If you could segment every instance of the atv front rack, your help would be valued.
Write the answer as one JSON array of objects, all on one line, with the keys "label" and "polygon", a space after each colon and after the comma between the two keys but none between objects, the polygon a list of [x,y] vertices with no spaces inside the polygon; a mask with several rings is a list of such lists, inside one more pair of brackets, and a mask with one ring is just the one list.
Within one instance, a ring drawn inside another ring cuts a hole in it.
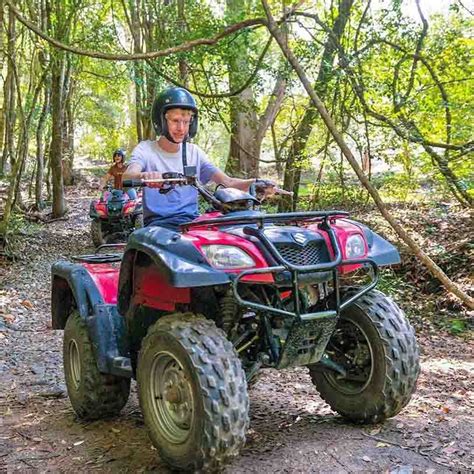
[{"label": "atv front rack", "polygon": [[[271,214],[228,216],[202,220],[181,225],[182,230],[187,230],[195,227],[241,225],[246,224],[256,224],[256,227],[245,226],[243,232],[258,239],[279,265],[278,266],[247,270],[240,273],[233,279],[233,292],[239,304],[255,309],[291,317],[296,317],[302,321],[337,317],[342,310],[375,287],[378,281],[378,268],[375,262],[369,258],[360,259],[342,260],[342,253],[334,232],[329,223],[338,218],[348,217],[349,213],[337,210],[331,211],[317,211]],[[332,261],[313,265],[296,265],[287,261],[265,235],[263,229],[265,224],[282,224],[307,222],[310,221],[320,221],[319,227],[328,234],[335,257]],[[291,312],[245,300],[238,294],[238,284],[244,276],[255,274],[279,273],[284,271],[290,271],[293,290],[292,294],[295,311]],[[335,309],[306,314],[301,314],[299,292],[299,276],[306,273],[332,271],[335,299]],[[364,287],[341,304],[340,298],[339,283],[337,276],[337,266],[360,264],[372,267],[373,271],[371,281]]]},{"label": "atv front rack", "polygon": [[333,211],[319,211],[299,212],[272,214],[251,215],[229,216],[217,217],[219,218],[204,219],[183,224],[180,226],[184,231],[194,227],[217,226],[232,225],[257,224],[258,228],[263,228],[264,224],[273,223],[277,224],[282,223],[296,223],[306,221],[317,220],[327,225],[327,220],[335,219],[339,217],[346,217],[350,214],[348,212],[335,210]]}]

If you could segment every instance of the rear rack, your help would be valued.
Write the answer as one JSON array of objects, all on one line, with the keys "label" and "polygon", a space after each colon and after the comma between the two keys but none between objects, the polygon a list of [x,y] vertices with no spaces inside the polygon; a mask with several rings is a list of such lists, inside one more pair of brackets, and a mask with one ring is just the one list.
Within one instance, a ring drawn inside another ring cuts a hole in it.
[{"label": "rear rack", "polygon": [[83,262],[88,263],[110,263],[117,262],[121,261],[123,256],[123,252],[119,253],[99,253],[100,250],[105,249],[124,249],[126,245],[125,243],[115,243],[113,244],[104,244],[97,247],[94,254],[81,255],[77,256],[72,256],[71,259],[75,261]]},{"label": "rear rack", "polygon": [[72,256],[71,259],[74,261],[89,263],[107,263],[120,262],[122,259],[122,254],[89,254],[87,255]]}]

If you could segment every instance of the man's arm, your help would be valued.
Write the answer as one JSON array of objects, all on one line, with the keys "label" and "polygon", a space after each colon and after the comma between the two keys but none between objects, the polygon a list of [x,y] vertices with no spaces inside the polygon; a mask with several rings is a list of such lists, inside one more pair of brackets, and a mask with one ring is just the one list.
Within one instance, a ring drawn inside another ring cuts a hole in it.
[{"label": "man's arm", "polygon": [[[142,179],[146,180],[161,179],[162,177],[161,173],[157,172],[142,172],[142,166],[138,163],[131,163],[123,175],[123,179],[127,180],[128,179]],[[162,183],[148,183],[148,186],[154,188],[160,188],[162,185]]]},{"label": "man's arm", "polygon": [[134,163],[129,165],[123,175],[123,179],[141,179],[142,177],[142,173],[140,164],[136,163]]},{"label": "man's arm", "polygon": [[218,170],[212,175],[211,180],[217,184],[221,184],[225,186],[225,187],[229,187],[239,189],[244,191],[248,191],[251,184],[255,183],[255,179],[244,179],[234,178],[230,177],[221,170]]}]

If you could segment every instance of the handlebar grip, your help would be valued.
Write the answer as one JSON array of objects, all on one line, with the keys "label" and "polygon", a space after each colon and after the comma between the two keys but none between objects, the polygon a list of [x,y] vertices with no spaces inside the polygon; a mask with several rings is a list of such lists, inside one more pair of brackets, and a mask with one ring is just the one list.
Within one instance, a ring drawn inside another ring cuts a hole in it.
[{"label": "handlebar grip", "polygon": [[125,179],[127,180],[123,180],[122,185],[127,188],[130,187],[142,187],[146,186],[146,182],[145,184],[141,179]]}]

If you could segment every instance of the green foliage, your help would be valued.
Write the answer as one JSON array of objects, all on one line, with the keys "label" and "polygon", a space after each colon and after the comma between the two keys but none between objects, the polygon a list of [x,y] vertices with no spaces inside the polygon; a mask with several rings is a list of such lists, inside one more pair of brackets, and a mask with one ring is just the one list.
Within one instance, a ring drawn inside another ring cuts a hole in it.
[{"label": "green foliage", "polygon": [[452,334],[459,335],[460,335],[467,331],[469,328],[467,321],[464,319],[450,319],[449,321],[448,319],[449,330]]}]

